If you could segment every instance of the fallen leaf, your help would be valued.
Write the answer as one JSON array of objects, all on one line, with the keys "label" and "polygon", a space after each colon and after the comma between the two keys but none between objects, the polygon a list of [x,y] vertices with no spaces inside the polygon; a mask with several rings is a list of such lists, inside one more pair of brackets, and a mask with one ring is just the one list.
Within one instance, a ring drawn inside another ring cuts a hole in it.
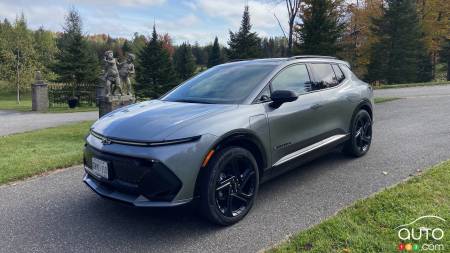
[{"label": "fallen leaf", "polygon": [[352,251],[350,249],[346,248],[344,248],[343,251],[345,253],[349,253]]},{"label": "fallen leaf", "polygon": [[306,243],[304,246],[304,250],[308,251],[312,249],[313,246],[312,243]]}]

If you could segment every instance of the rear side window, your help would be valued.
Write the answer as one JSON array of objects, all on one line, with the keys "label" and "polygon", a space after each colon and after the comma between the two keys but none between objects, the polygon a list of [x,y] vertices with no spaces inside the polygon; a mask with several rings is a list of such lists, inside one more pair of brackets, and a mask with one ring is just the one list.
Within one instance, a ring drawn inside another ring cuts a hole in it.
[{"label": "rear side window", "polygon": [[313,90],[318,90],[333,87],[339,84],[339,82],[331,65],[332,64],[320,63],[312,63],[311,67],[317,80],[316,81],[313,85]]},{"label": "rear side window", "polygon": [[305,64],[299,64],[290,66],[280,72],[272,81],[272,91],[281,90],[287,90],[292,91],[298,95],[303,94],[310,91],[310,79],[308,71]]},{"label": "rear side window", "polygon": [[338,65],[334,64],[333,63],[332,67],[335,73],[338,83],[342,82],[345,78],[345,76],[341,69],[340,69]]}]

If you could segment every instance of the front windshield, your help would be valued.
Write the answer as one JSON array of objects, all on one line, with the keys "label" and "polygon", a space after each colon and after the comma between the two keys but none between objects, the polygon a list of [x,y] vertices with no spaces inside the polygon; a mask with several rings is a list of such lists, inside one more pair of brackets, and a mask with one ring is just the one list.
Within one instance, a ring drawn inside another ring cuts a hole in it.
[{"label": "front windshield", "polygon": [[165,101],[180,102],[205,103],[230,104],[237,104],[242,103],[261,82],[277,66],[273,64],[231,64],[229,65],[223,65],[212,68],[198,75],[184,83],[161,99]]}]

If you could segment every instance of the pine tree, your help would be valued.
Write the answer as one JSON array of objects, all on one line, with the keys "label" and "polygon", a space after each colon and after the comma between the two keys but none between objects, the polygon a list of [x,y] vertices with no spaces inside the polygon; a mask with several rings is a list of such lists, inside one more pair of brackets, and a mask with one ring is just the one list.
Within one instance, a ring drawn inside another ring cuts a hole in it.
[{"label": "pine tree", "polygon": [[303,22],[302,24],[298,24],[297,34],[300,39],[300,43],[299,47],[302,54],[325,55],[335,56],[340,50],[340,46],[338,44],[338,40],[342,35],[344,29],[344,25],[342,21],[342,13],[339,12],[340,8],[339,7],[343,4],[343,0],[305,0],[306,6],[301,17]]},{"label": "pine tree", "polygon": [[208,55],[205,49],[205,47],[201,47],[197,41],[192,48],[192,51],[196,61],[196,64],[202,67],[206,66],[208,62]]},{"label": "pine tree", "polygon": [[208,68],[218,65],[222,63],[223,63],[223,58],[221,53],[221,49],[217,37],[215,37],[215,39],[209,55],[208,62]]},{"label": "pine tree", "polygon": [[125,41],[122,46],[123,47],[121,47],[124,54],[129,53],[133,52],[132,51],[132,46],[130,42],[128,41],[130,40],[125,40]]},{"label": "pine tree", "polygon": [[382,80],[388,83],[402,83],[422,81],[429,81],[431,78],[431,60],[423,43],[421,26],[419,22],[414,1],[394,0],[387,0],[387,6],[383,8],[383,15],[379,18],[373,19],[373,25],[372,30],[379,40],[371,46],[370,63],[368,67],[368,74],[367,79],[370,81]]},{"label": "pine tree", "polygon": [[238,32],[234,33],[230,31],[230,39],[228,43],[229,46],[228,55],[230,59],[246,59],[257,58],[261,56],[260,38],[258,36],[256,32],[251,32],[252,27],[250,21],[249,7],[245,5],[245,8],[241,23],[241,26]]},{"label": "pine tree", "polygon": [[155,98],[160,96],[172,88],[173,88],[176,80],[176,76],[170,56],[168,51],[163,48],[162,42],[158,37],[155,26],[153,29],[152,37],[138,55],[138,59],[136,69],[136,92],[139,97],[151,98]]},{"label": "pine tree", "polygon": [[93,83],[97,82],[100,71],[99,62],[95,52],[83,36],[82,31],[82,22],[79,13],[73,8],[66,17],[64,32],[58,42],[59,53],[57,56],[57,61],[53,70],[59,75],[59,81],[71,83],[74,86],[80,83]]},{"label": "pine tree", "polygon": [[178,73],[178,77],[183,81],[188,79],[193,76],[196,70],[195,58],[192,52],[191,46],[187,43],[182,43],[182,45],[175,51],[174,60],[175,69]]}]

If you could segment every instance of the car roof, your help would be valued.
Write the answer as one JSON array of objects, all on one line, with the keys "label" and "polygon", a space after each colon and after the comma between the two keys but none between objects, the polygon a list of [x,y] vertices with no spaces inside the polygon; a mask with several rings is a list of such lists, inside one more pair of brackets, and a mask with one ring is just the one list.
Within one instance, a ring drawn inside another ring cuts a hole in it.
[{"label": "car roof", "polygon": [[299,62],[320,62],[333,63],[344,64],[350,67],[350,64],[347,62],[331,56],[311,55],[300,55],[287,58],[273,58],[253,59],[233,60],[222,65],[280,65],[288,65],[292,63]]}]

